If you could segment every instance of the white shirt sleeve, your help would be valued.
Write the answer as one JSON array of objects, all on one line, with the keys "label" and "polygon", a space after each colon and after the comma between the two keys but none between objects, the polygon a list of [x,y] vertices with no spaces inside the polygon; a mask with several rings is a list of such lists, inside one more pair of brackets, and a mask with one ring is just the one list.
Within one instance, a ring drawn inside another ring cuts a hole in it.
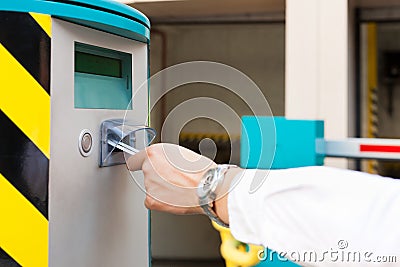
[{"label": "white shirt sleeve", "polygon": [[[228,208],[231,231],[235,238],[243,242],[262,245],[281,254],[303,266],[359,266],[374,265],[380,262],[379,266],[400,266],[400,180],[359,172],[328,167],[319,166],[277,170],[245,170],[239,181],[233,183],[228,199]],[[260,184],[260,177],[267,175],[266,179],[259,188],[250,193],[254,177]],[[311,259],[307,253],[312,253],[315,258]],[[395,260],[397,263],[381,263]]]}]

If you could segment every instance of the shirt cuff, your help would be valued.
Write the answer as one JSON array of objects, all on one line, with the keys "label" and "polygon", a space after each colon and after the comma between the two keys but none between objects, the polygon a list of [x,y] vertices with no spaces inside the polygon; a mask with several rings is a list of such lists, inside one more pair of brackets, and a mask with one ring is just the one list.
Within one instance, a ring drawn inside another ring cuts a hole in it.
[{"label": "shirt cuff", "polygon": [[[258,210],[255,194],[250,193],[252,183],[254,179],[257,169],[247,169],[236,175],[231,184],[230,192],[228,196],[228,204],[229,222],[231,233],[236,239],[246,243],[260,244],[262,243],[256,229],[254,220],[256,216],[251,216],[253,214]],[[248,214],[249,216],[243,216],[243,214]]]}]

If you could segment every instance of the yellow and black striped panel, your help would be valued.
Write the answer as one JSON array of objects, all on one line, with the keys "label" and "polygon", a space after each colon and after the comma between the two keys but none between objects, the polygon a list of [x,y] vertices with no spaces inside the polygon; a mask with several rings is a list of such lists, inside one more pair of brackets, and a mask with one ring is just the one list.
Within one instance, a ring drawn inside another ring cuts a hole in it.
[{"label": "yellow and black striped panel", "polygon": [[22,265],[20,265],[13,259],[0,247],[0,266],[15,267],[19,267]]},{"label": "yellow and black striped panel", "polygon": [[50,66],[50,37],[29,13],[5,12],[0,12],[0,28],[1,26],[0,37],[1,43],[13,56],[32,76],[46,91],[48,94],[50,90],[50,78],[48,74]]},{"label": "yellow and black striped panel", "polygon": [[0,251],[0,266],[48,266],[48,193],[50,146],[50,73],[51,17],[47,15],[4,11],[0,11],[0,129]]}]

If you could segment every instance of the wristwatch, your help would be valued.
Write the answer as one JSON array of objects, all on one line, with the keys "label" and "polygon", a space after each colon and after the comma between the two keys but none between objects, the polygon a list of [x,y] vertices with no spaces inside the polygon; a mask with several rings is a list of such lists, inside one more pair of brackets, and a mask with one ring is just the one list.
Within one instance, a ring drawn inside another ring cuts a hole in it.
[{"label": "wristwatch", "polygon": [[201,207],[209,218],[215,222],[219,225],[225,227],[230,227],[222,221],[215,212],[213,208],[214,204],[213,204],[217,197],[218,190],[219,190],[222,183],[225,177],[226,172],[231,168],[236,168],[236,165],[223,164],[211,169],[206,172],[201,180],[197,189],[197,193],[199,198],[199,203]]}]

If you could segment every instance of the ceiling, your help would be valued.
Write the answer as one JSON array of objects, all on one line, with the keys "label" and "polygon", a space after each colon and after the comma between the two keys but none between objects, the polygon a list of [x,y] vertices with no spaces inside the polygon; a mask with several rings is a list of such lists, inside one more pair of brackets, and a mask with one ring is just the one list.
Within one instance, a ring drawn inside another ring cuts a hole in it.
[{"label": "ceiling", "polygon": [[[252,18],[255,20],[278,20],[284,20],[285,4],[286,0],[161,0],[136,0],[139,2],[130,5],[144,13],[152,20],[152,23],[178,21],[194,21],[197,19],[204,22],[204,18],[209,18],[210,21],[217,21],[221,19],[232,17],[236,19],[249,20]],[[348,0],[354,4],[353,6],[363,8],[400,7],[400,0]],[[130,1],[128,0],[118,0],[121,1]],[[328,0],[332,2],[337,0]],[[274,18],[273,14],[277,14]]]},{"label": "ceiling", "polygon": [[246,15],[270,13],[283,13],[285,9],[285,0],[185,0],[183,1],[170,1],[139,3],[129,4],[133,7],[141,11],[152,20],[163,19],[177,19],[182,18],[205,17],[232,16],[240,15],[241,16]]}]

